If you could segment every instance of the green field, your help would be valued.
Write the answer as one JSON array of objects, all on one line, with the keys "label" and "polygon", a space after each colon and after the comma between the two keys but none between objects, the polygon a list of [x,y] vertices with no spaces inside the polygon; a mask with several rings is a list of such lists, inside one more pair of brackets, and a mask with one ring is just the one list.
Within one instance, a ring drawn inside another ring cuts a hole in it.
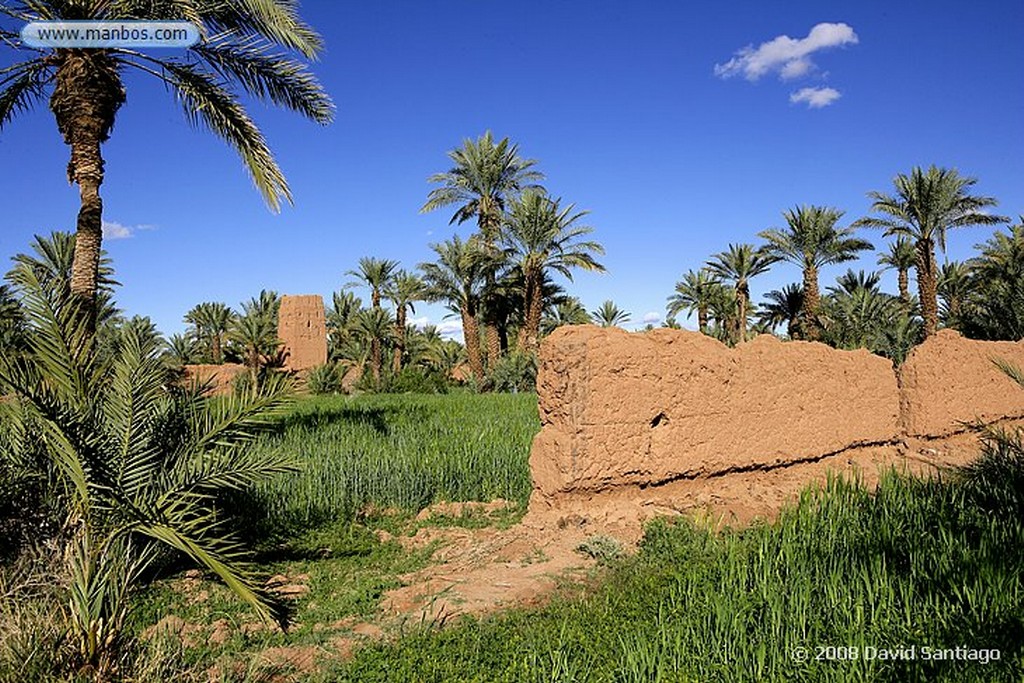
[{"label": "green field", "polygon": [[413,513],[437,501],[486,501],[501,497],[524,506],[531,490],[528,460],[531,441],[540,428],[535,395],[453,393],[441,395],[377,395],[304,399],[281,421],[280,432],[263,437],[255,447],[292,455],[300,465],[299,473],[282,475],[257,489],[253,497],[254,511],[277,527],[292,529],[354,519],[361,511],[392,508]]}]

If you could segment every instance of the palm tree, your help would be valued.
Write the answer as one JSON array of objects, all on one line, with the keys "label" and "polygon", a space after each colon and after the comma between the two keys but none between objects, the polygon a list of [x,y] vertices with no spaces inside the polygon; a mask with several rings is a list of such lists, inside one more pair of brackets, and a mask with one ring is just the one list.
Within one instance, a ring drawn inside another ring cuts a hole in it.
[{"label": "palm tree", "polygon": [[[475,218],[484,247],[496,253],[502,218],[509,202],[525,189],[539,189],[538,182],[545,177],[535,168],[537,161],[519,157],[518,145],[510,143],[507,137],[495,143],[489,130],[476,140],[465,139],[461,148],[450,151],[448,156],[453,165],[449,171],[429,176],[428,182],[441,185],[431,190],[420,212],[424,213],[448,206],[458,206],[448,224],[460,224]],[[497,328],[504,324],[495,290],[499,263],[496,259],[491,262],[495,271],[487,273],[484,301],[485,315],[488,321],[485,331],[489,356],[494,363],[501,354],[501,334]]]},{"label": "palm tree", "polygon": [[[56,301],[71,290],[73,268],[76,246],[76,234],[56,230],[46,237],[35,235],[30,245],[33,254],[19,253],[13,257],[14,266],[5,278],[17,287],[25,269],[31,270],[52,300]],[[114,278],[112,263],[105,250],[101,250],[97,271],[96,312],[95,326],[109,333],[120,313],[113,303],[114,288],[120,284]]]},{"label": "palm tree", "polygon": [[990,239],[975,246],[981,253],[968,262],[971,274],[970,305],[966,307],[963,323],[966,334],[975,338],[994,340],[1019,340],[1024,338],[1024,215],[1018,223],[1009,227],[1008,232],[996,231]]},{"label": "palm tree", "polygon": [[204,344],[213,364],[223,364],[223,342],[230,328],[235,315],[233,311],[225,304],[218,302],[205,302],[198,304],[185,315],[184,321],[194,327],[194,336]]},{"label": "palm tree", "polygon": [[722,296],[722,285],[705,267],[695,271],[689,270],[675,286],[675,293],[668,298],[667,312],[670,319],[684,310],[689,314],[697,311],[699,331],[704,334],[708,334],[708,319],[709,313],[716,300]]},{"label": "palm tree", "polygon": [[773,290],[766,293],[765,297],[766,301],[758,315],[758,322],[774,332],[777,326],[783,323],[787,324],[787,334],[792,340],[799,325],[800,317],[804,309],[804,296],[802,284],[791,283],[786,285],[780,290]]},{"label": "palm tree", "polygon": [[495,144],[491,132],[487,131],[477,140],[464,139],[462,148],[450,151],[448,155],[454,166],[448,171],[430,176],[428,182],[441,185],[429,192],[427,201],[419,211],[424,213],[448,206],[459,205],[448,224],[460,224],[475,218],[481,234],[489,245],[498,241],[502,216],[509,201],[524,190],[538,188],[537,183],[545,177],[533,167],[538,163],[532,159],[524,159],[519,156],[518,145],[510,143],[507,137]]},{"label": "palm tree", "polygon": [[188,335],[178,334],[172,334],[166,341],[165,350],[167,354],[173,362],[179,365],[186,365],[194,362],[198,352],[197,344],[195,338]]},{"label": "palm tree", "polygon": [[245,447],[258,433],[272,426],[272,418],[285,404],[288,388],[282,379],[255,397],[211,401],[198,389],[175,388],[160,357],[161,341],[141,322],[128,324],[112,358],[102,356],[86,324],[81,300],[69,294],[55,304],[41,282],[28,270],[21,289],[30,324],[26,355],[16,359],[0,355],[0,385],[14,389],[16,410],[1,402],[5,423],[17,431],[32,434],[51,464],[68,513],[61,539],[63,555],[68,559],[66,627],[74,645],[75,669],[91,669],[98,679],[107,680],[118,658],[117,648],[134,603],[133,590],[167,550],[182,554],[216,575],[263,618],[284,623],[285,611],[259,585],[247,561],[248,553],[226,527],[221,504],[225,491],[246,489],[278,473],[294,471],[291,459],[278,453]]},{"label": "palm tree", "polygon": [[853,237],[854,228],[837,228],[836,224],[844,213],[836,208],[816,206],[801,206],[782,213],[788,225],[785,230],[773,228],[761,232],[758,236],[767,241],[767,251],[782,260],[795,264],[802,268],[803,280],[803,305],[796,328],[801,338],[815,341],[820,335],[820,325],[818,319],[820,304],[820,293],[818,279],[819,270],[826,265],[840,263],[856,259],[857,252],[874,248],[869,242]]},{"label": "palm tree", "polygon": [[502,240],[507,260],[522,276],[523,323],[519,332],[519,348],[530,353],[537,350],[541,321],[546,304],[543,289],[549,271],[558,272],[571,281],[573,268],[603,272],[605,268],[593,258],[604,253],[603,247],[595,241],[581,239],[592,232],[592,228],[576,224],[587,212],[576,212],[573,204],[561,208],[559,199],[551,199],[536,190],[528,190],[513,202],[502,231]]},{"label": "palm tree", "polygon": [[997,205],[995,198],[971,195],[968,190],[976,184],[976,179],[962,176],[954,169],[937,168],[934,164],[926,172],[915,166],[909,175],[898,174],[894,180],[896,195],[888,195],[873,191],[867,195],[873,200],[871,211],[884,214],[888,217],[864,217],[853,224],[885,229],[884,236],[901,235],[915,241],[916,267],[920,301],[926,337],[935,334],[938,321],[937,289],[938,275],[935,253],[935,245],[945,252],[946,230],[973,225],[989,225],[1007,222],[1008,218],[984,213],[985,208]]},{"label": "palm tree", "polygon": [[881,277],[879,273],[849,270],[839,277],[835,286],[829,288],[823,317],[826,324],[823,337],[826,342],[834,346],[847,349],[866,348],[876,353],[887,344],[886,333],[901,328],[901,334],[904,338],[915,329],[909,319],[908,313],[897,298],[883,292],[879,287]]},{"label": "palm tree", "polygon": [[404,270],[400,270],[391,280],[385,291],[387,298],[395,305],[396,313],[394,330],[395,348],[393,359],[393,370],[396,375],[401,371],[404,355],[406,351],[407,311],[415,312],[414,303],[423,299],[425,285],[419,277]]},{"label": "palm tree", "polygon": [[329,356],[332,360],[337,360],[340,356],[341,349],[352,339],[355,318],[362,307],[362,301],[350,291],[333,292],[332,299],[332,304],[326,312],[326,326],[328,334]]},{"label": "palm tree", "polygon": [[228,335],[229,341],[236,346],[244,364],[249,371],[250,391],[255,395],[259,393],[262,382],[261,373],[265,367],[275,363],[279,358],[281,350],[281,343],[278,337],[277,311],[279,306],[279,300],[273,292],[263,291],[260,298],[254,299],[243,305],[243,315],[235,316],[230,325]]},{"label": "palm tree", "polygon": [[735,290],[736,314],[733,342],[745,341],[748,310],[750,306],[749,280],[768,271],[771,266],[780,258],[764,249],[756,249],[752,244],[730,244],[728,250],[715,255],[705,264],[710,273],[727,282],[731,282]]},{"label": "palm tree", "polygon": [[389,312],[381,308],[371,308],[360,311],[355,322],[355,332],[370,344],[371,351],[370,356],[371,370],[375,389],[380,390],[383,364],[382,344],[393,338],[393,323]]},{"label": "palm tree", "polygon": [[350,283],[346,286],[367,286],[371,292],[371,305],[375,310],[380,308],[383,295],[399,265],[397,261],[372,257],[362,257],[359,261],[359,269],[347,271],[347,274],[357,277],[357,282]]},{"label": "palm tree", "polygon": [[898,278],[899,297],[901,302],[908,309],[912,303],[909,291],[909,271],[916,263],[916,251],[913,243],[906,236],[898,235],[895,241],[889,243],[889,252],[880,255],[877,262],[880,265],[897,270]]},{"label": "palm tree", "polygon": [[435,261],[418,265],[427,287],[426,296],[429,301],[447,301],[450,309],[461,316],[467,359],[472,373],[478,384],[484,380],[484,371],[477,318],[482,290],[489,267],[488,261],[494,257],[480,243],[478,239],[472,238],[464,242],[457,237],[431,246],[439,258]]},{"label": "palm tree", "polygon": [[631,317],[629,313],[620,309],[612,300],[605,300],[599,308],[590,313],[594,322],[602,327],[617,327],[629,322]]},{"label": "palm tree", "polygon": [[[381,307],[381,302],[384,292],[389,286],[394,273],[398,266],[398,262],[393,260],[370,257],[364,257],[359,260],[359,269],[348,271],[348,274],[357,277],[359,281],[350,285],[363,284],[371,289],[371,309],[378,312]],[[370,336],[371,348],[371,358],[380,360],[382,352],[380,345],[382,337],[376,336]],[[380,368],[376,366],[378,371],[375,377],[379,388],[379,376]]]},{"label": "palm tree", "polygon": [[556,328],[568,325],[583,325],[592,323],[592,319],[583,306],[579,299],[575,297],[570,297],[549,307],[541,323],[541,330],[544,335],[550,335]]},{"label": "palm tree", "polygon": [[970,269],[966,263],[955,261],[948,261],[941,266],[937,286],[937,293],[941,301],[940,312],[940,318],[944,326],[960,329],[961,325],[961,309],[970,298],[973,281],[970,275]]},{"label": "palm tree", "polygon": [[24,48],[17,36],[5,33],[4,44],[31,52],[31,58],[0,70],[0,128],[16,115],[39,104],[49,89],[49,105],[65,143],[70,147],[69,181],[79,186],[80,204],[76,229],[77,238],[71,289],[83,302],[90,330],[95,329],[95,307],[102,236],[102,202],[99,191],[105,177],[101,145],[109,138],[118,113],[127,98],[124,75],[127,70],[159,78],[177,98],[190,124],[202,124],[236,150],[271,210],[278,211],[282,199],[291,202],[291,192],[267,144],[231,87],[236,87],[249,96],[284,107],[324,125],[333,119],[333,103],[304,64],[281,51],[291,51],[311,60],[323,49],[320,37],[299,18],[295,1],[254,2],[235,0],[219,2],[83,2],[79,0],[42,0],[0,3],[0,12],[22,24],[39,20],[127,21],[180,19],[194,23],[206,39],[187,49],[189,58],[159,58],[130,48],[46,49]]}]

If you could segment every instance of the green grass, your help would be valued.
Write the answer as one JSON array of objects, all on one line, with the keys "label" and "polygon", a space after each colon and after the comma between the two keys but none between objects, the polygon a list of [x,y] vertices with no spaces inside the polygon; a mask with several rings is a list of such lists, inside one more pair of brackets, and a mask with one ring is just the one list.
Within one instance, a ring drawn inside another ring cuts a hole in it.
[{"label": "green grass", "polygon": [[[322,676],[326,681],[1019,681],[1024,673],[1024,524],[1020,509],[991,509],[961,484],[891,477],[884,480],[875,496],[854,484],[834,482],[820,495],[808,493],[775,524],[719,533],[683,521],[654,523],[648,530],[638,557],[620,561],[597,592],[581,599],[562,598],[540,611],[517,611],[439,632],[422,632],[390,645],[379,644],[359,651],[353,661]],[[922,649],[959,647],[999,649],[999,662],[925,661]],[[871,648],[915,647],[917,660],[889,661],[867,658]],[[845,648],[838,659],[818,658],[829,646]]]},{"label": "green grass", "polygon": [[280,431],[259,441],[255,447],[293,454],[301,465],[300,473],[282,476],[256,490],[239,504],[246,518],[271,520],[275,531],[287,533],[339,520],[352,520],[370,510],[393,509],[411,514],[438,501],[486,501],[501,497],[519,503],[519,510],[524,509],[531,487],[528,463],[530,444],[540,427],[534,394],[519,395],[454,393],[445,395],[386,395],[303,399],[282,422]]}]

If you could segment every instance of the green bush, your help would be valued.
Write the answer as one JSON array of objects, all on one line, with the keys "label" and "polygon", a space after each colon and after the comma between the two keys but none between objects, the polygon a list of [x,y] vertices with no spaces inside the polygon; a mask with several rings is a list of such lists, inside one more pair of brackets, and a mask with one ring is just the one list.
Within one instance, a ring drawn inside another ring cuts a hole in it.
[{"label": "green bush", "polygon": [[329,395],[342,393],[342,385],[343,371],[337,364],[331,363],[315,366],[309,372],[306,378],[306,383],[308,391],[314,395]]},{"label": "green bush", "polygon": [[536,391],[537,355],[530,353],[515,351],[500,359],[489,373],[489,381],[494,391],[511,393],[530,392]]}]

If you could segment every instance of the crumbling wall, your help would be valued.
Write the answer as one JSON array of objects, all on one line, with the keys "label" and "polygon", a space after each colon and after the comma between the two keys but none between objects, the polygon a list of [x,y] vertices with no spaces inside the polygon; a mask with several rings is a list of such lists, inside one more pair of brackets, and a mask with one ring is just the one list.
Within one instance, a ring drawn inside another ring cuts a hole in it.
[{"label": "crumbling wall", "polygon": [[890,441],[898,435],[899,391],[889,361],[862,351],[839,351],[817,343],[783,342],[766,334],[733,350],[703,334],[667,329],[638,334],[589,326],[568,326],[557,331],[542,345],[538,389],[543,429],[534,442],[530,460],[536,489],[549,495],[576,489],[596,490],[621,485],[651,486],[682,477],[702,476],[815,458],[857,445]]},{"label": "crumbling wall", "polygon": [[901,395],[901,427],[906,435],[916,437],[940,437],[964,431],[969,423],[989,423],[1003,419],[1024,417],[1024,391],[996,366],[994,360],[1004,360],[1024,370],[1024,342],[985,342],[965,339],[953,330],[942,330],[913,350],[900,370]]},{"label": "crumbling wall", "polygon": [[873,481],[879,468],[895,465],[914,470],[964,462],[977,453],[977,439],[952,438],[965,430],[964,422],[1024,418],[1024,392],[1000,372],[990,359],[1000,357],[1024,367],[1024,344],[966,341],[954,332],[941,332],[915,350],[898,376],[890,361],[863,350],[845,351],[810,342],[783,342],[766,334],[732,349],[700,333],[663,329],[641,334],[589,326],[567,326],[555,331],[541,346],[538,391],[542,428],[532,446],[530,463],[534,486],[530,512],[552,508],[590,510],[601,501],[630,499],[652,509],[687,509],[718,502],[731,512],[745,505],[768,513],[812,481],[822,481],[830,470],[857,471]]},{"label": "crumbling wall", "polygon": [[233,389],[233,381],[238,375],[247,371],[244,365],[238,364],[197,364],[193,365],[184,365],[183,383],[187,384],[212,382],[212,395],[223,395],[230,394]]},{"label": "crumbling wall", "polygon": [[322,297],[318,295],[282,296],[279,313],[278,337],[283,344],[283,349],[286,356],[285,367],[290,370],[302,372],[327,362],[327,343],[325,310]]}]

